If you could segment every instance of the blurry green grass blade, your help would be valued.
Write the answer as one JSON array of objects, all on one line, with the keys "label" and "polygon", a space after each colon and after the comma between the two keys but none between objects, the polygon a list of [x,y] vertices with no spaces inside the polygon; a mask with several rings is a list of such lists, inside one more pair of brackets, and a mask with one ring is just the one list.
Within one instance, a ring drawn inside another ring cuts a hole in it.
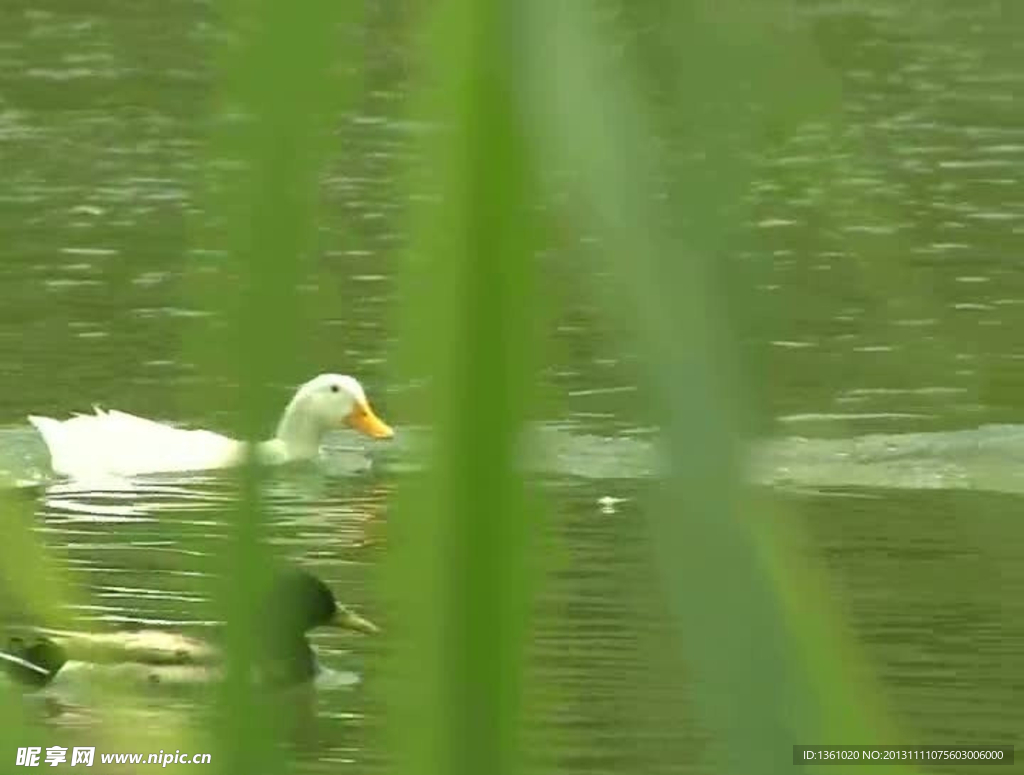
[{"label": "blurry green grass blade", "polygon": [[[213,159],[224,178],[213,198],[215,210],[223,214],[230,260],[208,280],[232,332],[214,353],[213,369],[237,384],[236,431],[241,437],[254,440],[267,435],[281,409],[281,397],[271,387],[276,383],[292,383],[301,264],[313,243],[319,177],[339,114],[345,84],[336,73],[345,23],[355,20],[359,5],[316,0],[296,5],[263,0],[240,0],[231,5],[231,36],[222,61],[222,125],[213,142]],[[276,706],[275,697],[253,685],[254,668],[265,647],[262,602],[270,556],[265,544],[259,470],[249,465],[241,472],[241,487],[228,549],[220,555],[224,580],[220,597],[227,622],[225,637],[228,667],[222,700],[220,761],[226,771],[247,774],[280,771],[284,765],[272,742],[287,719],[288,709]]]},{"label": "blurry green grass blade", "polygon": [[0,544],[0,606],[4,625],[21,624],[43,625],[58,628],[70,627],[67,606],[78,602],[63,563],[46,551],[33,532],[34,513],[14,495],[0,495],[0,514],[3,518],[4,539]]},{"label": "blurry green grass blade", "polygon": [[339,4],[318,0],[291,7],[266,0],[237,0],[236,36],[225,52],[221,131],[214,137],[214,157],[225,169],[217,208],[227,216],[227,236],[230,253],[229,270],[217,288],[222,308],[233,313],[234,334],[227,354],[252,394],[243,400],[242,429],[249,438],[266,432],[267,419],[280,411],[280,397],[268,392],[267,382],[292,376],[298,301],[298,282],[313,242],[319,176],[340,115],[347,84],[337,71],[346,25],[358,21],[357,5]]},{"label": "blurry green grass blade", "polygon": [[786,629],[798,633],[792,646],[794,654],[812,678],[810,703],[819,715],[815,740],[823,744],[843,745],[853,741],[868,740],[867,744],[884,744],[907,738],[889,717],[876,682],[843,617],[843,598],[831,592],[831,583],[824,569],[806,560],[813,550],[807,541],[783,515],[773,515],[763,500],[759,508],[768,518],[752,526],[763,562],[779,601],[779,616]]},{"label": "blurry green grass blade", "polygon": [[[17,625],[69,627],[68,605],[78,602],[63,564],[45,550],[33,531],[35,513],[14,490],[0,493],[0,522],[3,526],[4,539],[0,544],[0,647],[4,648]],[[33,726],[35,710],[37,714],[43,703],[27,704],[18,686],[0,674],[0,746],[8,760],[7,766],[13,766],[17,748],[52,740],[52,732]]]},{"label": "blurry green grass blade", "polygon": [[430,378],[424,405],[435,426],[435,439],[424,475],[406,483],[395,521],[391,567],[401,679],[391,696],[398,711],[391,724],[401,772],[497,775],[519,771],[524,637],[531,588],[528,549],[533,516],[528,508],[519,469],[523,422],[531,397],[534,326],[531,321],[534,217],[528,199],[529,177],[521,132],[510,97],[514,11],[512,4],[452,1],[434,5],[424,55],[427,65],[416,116],[439,128],[428,136],[423,156],[429,168],[431,194],[414,213],[413,241],[403,279],[402,367]]},{"label": "blurry green grass blade", "polygon": [[[183,718],[180,712],[172,710],[157,724],[150,715],[146,729],[133,729],[124,722],[126,718],[138,719],[138,714],[152,697],[139,698],[137,686],[124,686],[121,681],[80,685],[70,694],[67,683],[57,679],[61,688],[49,695],[23,691],[23,687],[0,674],[0,745],[13,762],[18,747],[37,746],[95,746],[102,750],[158,749],[209,750],[209,745],[200,743],[191,718]],[[45,629],[80,630],[84,625],[72,619],[71,611],[87,600],[83,591],[71,582],[62,551],[56,548],[46,551],[33,532],[34,512],[13,493],[0,494],[0,510],[5,532],[0,554],[0,636],[0,648],[7,648],[7,637],[26,634],[18,625],[41,626]],[[73,723],[76,713],[91,720],[79,728]]]},{"label": "blurry green grass blade", "polygon": [[[663,169],[654,150],[649,107],[631,84],[621,61],[610,62],[607,43],[597,32],[582,3],[532,3],[525,90],[539,119],[538,136],[545,163],[571,172],[573,203],[587,226],[597,229],[602,251],[618,283],[612,303],[630,323],[644,351],[649,389],[663,418],[663,436],[672,471],[651,528],[670,603],[679,616],[686,653],[695,670],[694,693],[734,772],[790,771],[789,746],[812,741],[872,744],[892,728],[873,715],[879,704],[862,702],[873,690],[851,683],[864,672],[849,670],[824,634],[828,630],[817,600],[803,594],[784,571],[804,561],[753,527],[766,517],[740,497],[739,394],[734,363],[738,351],[718,306],[724,292],[715,286],[707,259],[690,252],[689,244],[710,245],[719,237],[701,230],[725,228],[727,222],[698,224],[685,244],[673,231],[673,213],[656,194],[656,172]],[[722,48],[705,44],[703,61],[691,63],[711,91],[725,88],[738,69],[752,72],[763,64],[732,49],[727,62]],[[724,206],[729,189],[707,174],[698,189],[681,180],[671,205],[704,213]],[[729,28],[701,27],[700,14],[693,14],[679,39],[723,40]],[[714,121],[688,137],[693,155],[718,144]],[[701,110],[698,92],[692,104],[682,99],[679,109]],[[844,710],[822,714],[830,706]],[[842,654],[854,653],[853,643]]]}]

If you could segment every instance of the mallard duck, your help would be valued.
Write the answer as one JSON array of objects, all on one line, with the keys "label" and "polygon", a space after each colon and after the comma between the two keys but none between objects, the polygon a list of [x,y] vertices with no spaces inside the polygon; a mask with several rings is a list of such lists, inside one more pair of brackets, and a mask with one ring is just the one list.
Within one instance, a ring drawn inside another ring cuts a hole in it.
[{"label": "mallard duck", "polygon": [[[0,652],[0,668],[14,681],[29,689],[45,687],[75,674],[101,672],[104,676],[133,683],[201,683],[218,677],[222,654],[215,645],[199,639],[165,631],[140,631],[124,633],[95,633],[42,630],[27,636],[17,635],[9,639],[6,649]],[[259,677],[269,687],[283,687],[307,683],[316,679],[321,670],[307,636],[309,630],[323,626],[336,626],[370,634],[379,632],[374,624],[337,602],[333,594],[323,581],[305,570],[290,569],[277,575],[267,601],[268,629],[263,668]]]},{"label": "mallard duck", "polygon": [[[93,414],[82,414],[63,421],[32,415],[28,419],[42,436],[49,450],[52,468],[56,473],[69,476],[106,474],[125,475],[224,468],[238,465],[245,460],[245,443],[210,431],[182,429],[119,411],[107,411],[96,408]],[[360,384],[354,377],[323,373],[302,385],[284,410],[273,439],[259,443],[256,456],[264,463],[277,464],[314,458],[318,455],[321,441],[326,431],[347,425],[375,439],[392,438],[393,430],[373,412]]]},{"label": "mallard duck", "polygon": [[35,635],[29,640],[19,636],[10,638],[5,649],[0,650],[0,670],[16,683],[26,687],[39,688],[50,684],[67,660],[67,655],[63,648],[45,635]]}]

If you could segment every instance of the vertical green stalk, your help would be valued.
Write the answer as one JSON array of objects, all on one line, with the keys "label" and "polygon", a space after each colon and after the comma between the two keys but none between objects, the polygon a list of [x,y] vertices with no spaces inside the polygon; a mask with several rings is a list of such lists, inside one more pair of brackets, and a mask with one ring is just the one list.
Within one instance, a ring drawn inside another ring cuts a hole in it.
[{"label": "vertical green stalk", "polygon": [[[790,772],[792,744],[879,744],[891,730],[849,642],[845,641],[819,599],[798,582],[816,577],[800,568],[808,560],[792,551],[793,542],[770,528],[766,507],[743,490],[737,343],[731,339],[727,315],[728,289],[717,284],[709,249],[738,228],[721,214],[734,211],[736,158],[751,150],[741,143],[723,141],[734,129],[724,119],[739,115],[720,95],[743,95],[738,85],[759,77],[766,65],[752,44],[771,32],[766,25],[734,47],[738,18],[718,18],[703,3],[684,4],[683,23],[665,30],[690,57],[674,82],[680,85],[673,108],[686,128],[684,158],[704,160],[685,167],[689,174],[669,183],[670,198],[660,197],[670,165],[656,152],[654,109],[638,88],[627,58],[609,56],[610,44],[593,22],[586,3],[527,3],[531,19],[524,87],[536,112],[542,157],[553,169],[570,172],[569,215],[600,239],[595,255],[615,279],[615,293],[604,298],[623,317],[644,357],[643,381],[661,419],[663,447],[671,468],[650,523],[660,577],[682,633],[680,647],[693,671],[692,691],[704,721],[719,741],[718,759],[735,772]],[[688,215],[694,223],[684,231],[677,223]]]},{"label": "vertical green stalk", "polygon": [[519,456],[524,419],[530,398],[533,215],[529,206],[529,173],[513,100],[514,4],[448,0],[434,10],[424,50],[427,68],[419,113],[432,127],[422,158],[428,173],[416,183],[433,195],[414,212],[414,240],[404,276],[403,366],[429,379],[424,408],[432,419],[435,440],[426,473],[407,485],[396,518],[392,575],[396,588],[401,683],[392,695],[399,712],[393,718],[401,772],[499,775],[518,771],[524,637],[529,598],[527,547],[533,518],[525,506]]},{"label": "vertical green stalk", "polygon": [[[264,0],[241,0],[233,5],[230,42],[223,63],[223,124],[214,144],[214,157],[227,178],[218,207],[226,216],[229,261],[214,280],[230,322],[230,338],[219,354],[226,361],[228,378],[237,385],[237,429],[241,437],[251,440],[265,438],[282,406],[281,394],[271,389],[274,384],[296,382],[292,366],[295,349],[299,277],[314,234],[318,183],[334,122],[338,122],[343,83],[331,71],[345,38],[341,22],[354,16],[356,5],[317,0],[295,5]],[[227,551],[222,556],[222,602],[226,616],[227,671],[221,714],[221,760],[226,771],[249,774],[280,771],[282,764],[271,734],[286,714],[252,683],[252,677],[263,647],[264,617],[261,590],[266,589],[269,552],[264,541],[264,515],[260,495],[260,470],[251,465],[244,467]]]},{"label": "vertical green stalk", "polygon": [[[41,545],[32,529],[36,514],[15,496],[13,488],[7,491],[0,490],[0,514],[4,527],[4,538],[0,545],[0,631],[0,648],[7,648],[7,638],[13,635],[12,625],[32,624],[59,627],[69,627],[67,606],[76,601],[74,591],[61,564]],[[0,675],[0,751],[7,760],[7,766],[12,766],[18,747],[40,745],[39,739],[46,740],[46,729],[33,728],[34,718],[23,713],[23,709],[33,707],[25,702],[21,687]]]}]

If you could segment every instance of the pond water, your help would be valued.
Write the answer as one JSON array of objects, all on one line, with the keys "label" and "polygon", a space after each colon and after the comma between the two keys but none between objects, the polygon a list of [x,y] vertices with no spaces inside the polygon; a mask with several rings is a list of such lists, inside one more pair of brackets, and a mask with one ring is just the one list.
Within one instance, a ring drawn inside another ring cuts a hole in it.
[{"label": "pond water", "polygon": [[[743,334],[758,362],[755,390],[773,423],[751,450],[751,479],[804,525],[833,573],[836,593],[913,743],[1013,743],[1024,726],[1024,423],[1019,395],[1024,375],[1024,194],[1021,15],[1015,2],[851,2],[801,2],[799,14],[842,94],[841,119],[832,125],[810,121],[761,157],[749,192],[746,246],[737,259],[758,266],[757,321]],[[86,593],[77,613],[112,626],[175,626],[200,629],[209,624],[200,576],[223,531],[214,514],[230,500],[227,482],[214,475],[148,477],[133,481],[75,484],[50,478],[45,449],[24,418],[31,412],[61,417],[97,404],[201,427],[224,428],[226,412],[184,397],[206,394],[209,378],[182,353],[183,327],[204,319],[183,290],[186,261],[202,258],[202,183],[215,28],[206,2],[58,2],[5,2],[0,10],[0,474],[33,509],[37,533],[61,555]],[[565,550],[544,585],[533,649],[537,675],[558,697],[544,706],[545,745],[536,755],[544,769],[565,773],[713,770],[691,710],[656,674],[663,660],[636,621],[659,616],[647,568],[642,510],[658,463],[630,367],[601,310],[575,292],[571,268],[551,278],[559,306],[531,466],[552,505],[547,528]],[[409,152],[409,127],[401,121],[406,53],[387,11],[374,7],[366,23],[366,88],[341,128],[341,146],[325,179],[318,245],[303,290],[304,338],[294,382],[326,369],[358,374],[384,418],[404,427],[387,409],[406,386],[387,384],[396,304],[393,274],[402,242],[398,175]],[[286,473],[270,485],[271,536],[282,552],[315,568],[347,602],[374,617],[378,537],[405,454],[404,444],[372,447],[341,434],[329,441],[325,464]],[[317,645],[326,664],[361,675],[361,685],[319,699],[324,744],[310,760],[310,769],[372,771],[387,765],[386,748],[376,736],[382,711],[365,686],[377,678],[379,643],[318,634]]]}]

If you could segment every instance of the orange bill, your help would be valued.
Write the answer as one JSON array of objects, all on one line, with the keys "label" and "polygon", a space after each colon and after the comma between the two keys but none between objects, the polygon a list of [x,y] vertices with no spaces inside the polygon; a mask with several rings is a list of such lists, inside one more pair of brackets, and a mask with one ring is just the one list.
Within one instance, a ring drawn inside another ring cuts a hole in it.
[{"label": "orange bill", "polygon": [[348,416],[347,421],[350,426],[368,436],[378,439],[391,438],[394,434],[393,429],[389,426],[376,415],[367,403],[357,403]]}]

